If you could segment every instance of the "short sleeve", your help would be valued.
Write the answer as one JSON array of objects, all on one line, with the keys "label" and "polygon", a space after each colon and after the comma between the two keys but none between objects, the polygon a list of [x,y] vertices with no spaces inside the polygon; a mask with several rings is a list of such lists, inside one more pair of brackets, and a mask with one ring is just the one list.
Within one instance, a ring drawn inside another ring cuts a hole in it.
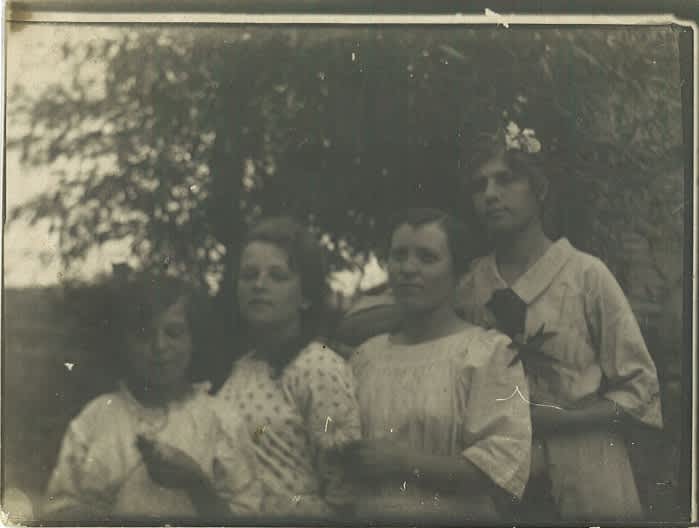
[{"label": "short sleeve", "polygon": [[317,470],[323,485],[323,493],[326,501],[333,506],[341,506],[350,503],[354,494],[340,458],[341,448],[361,438],[359,410],[355,394],[354,380],[348,363],[325,345],[313,343],[298,357],[296,376],[306,381],[292,384],[296,392],[296,401],[300,403],[311,443],[315,452]]},{"label": "short sleeve", "polygon": [[237,516],[248,516],[258,514],[261,508],[262,496],[261,481],[257,477],[256,456],[246,426],[242,420],[228,419],[225,428],[219,420],[215,423],[214,439],[215,445],[213,474],[215,487],[219,495],[226,500],[233,514]]},{"label": "short sleeve", "polygon": [[325,345],[313,343],[297,359],[296,375],[301,381],[292,383],[296,401],[300,403],[305,417],[310,439],[317,448],[324,449],[340,448],[361,437],[358,405],[354,391],[354,380],[347,362]]},{"label": "short sleeve", "polygon": [[662,427],[662,421],[659,384],[655,365],[648,351],[639,326],[628,301],[617,281],[603,263],[595,260],[596,264],[588,270],[586,294],[586,315],[592,331],[594,343],[599,350],[601,367],[607,382],[605,397],[616,403],[628,414],[640,422],[653,427]]},{"label": "short sleeve", "polygon": [[474,339],[470,346],[485,347],[492,350],[484,361],[467,366],[463,372],[464,399],[463,414],[463,435],[465,446],[461,454],[475,465],[500,487],[520,499],[529,476],[532,432],[527,382],[520,361],[510,366],[515,352],[508,347],[510,342],[507,337],[489,330],[482,339]]},{"label": "short sleeve", "polygon": [[42,510],[45,517],[49,519],[76,521],[87,519],[97,520],[104,517],[110,512],[114,495],[109,483],[107,468],[100,467],[100,461],[89,456],[90,444],[88,432],[90,428],[85,425],[85,412],[70,423],[63,439],[56,466],[50,478]]}]

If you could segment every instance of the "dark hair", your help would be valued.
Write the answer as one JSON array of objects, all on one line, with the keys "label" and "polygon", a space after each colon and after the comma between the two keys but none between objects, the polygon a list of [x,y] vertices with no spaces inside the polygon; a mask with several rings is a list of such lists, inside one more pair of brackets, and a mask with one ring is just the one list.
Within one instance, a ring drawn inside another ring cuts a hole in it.
[{"label": "dark hair", "polygon": [[212,378],[211,374],[216,370],[215,362],[220,358],[214,355],[214,351],[219,352],[220,342],[216,339],[217,329],[208,296],[190,284],[178,278],[147,272],[132,272],[127,276],[113,279],[112,287],[113,293],[112,326],[111,331],[115,344],[122,348],[128,346],[128,337],[136,333],[148,333],[155,318],[180,300],[184,299],[186,317],[192,340],[192,362],[189,369],[189,374],[192,381]]},{"label": "dark hair", "polygon": [[407,225],[413,227],[419,227],[436,222],[445,233],[455,275],[459,277],[467,271],[472,259],[478,254],[475,238],[466,225],[442,210],[429,208],[412,208],[403,211],[393,216],[390,225],[388,244],[389,249],[395,232],[400,226]]},{"label": "dark hair", "polygon": [[312,340],[318,337],[325,327],[327,312],[326,302],[328,297],[328,286],[326,280],[327,270],[325,256],[320,244],[307,227],[287,216],[265,218],[251,228],[242,246],[242,250],[252,242],[264,242],[275,245],[287,254],[290,269],[299,274],[303,298],[308,301],[309,307],[301,313],[301,335],[292,343],[285,345],[275,357],[266,358],[277,374]]}]

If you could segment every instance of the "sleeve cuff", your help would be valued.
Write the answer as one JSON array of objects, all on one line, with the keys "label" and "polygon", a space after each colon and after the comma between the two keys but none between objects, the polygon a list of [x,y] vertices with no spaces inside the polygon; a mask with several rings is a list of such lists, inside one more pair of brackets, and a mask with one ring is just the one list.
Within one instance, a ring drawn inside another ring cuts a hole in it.
[{"label": "sleeve cuff", "polygon": [[463,452],[463,456],[477,467],[497,485],[501,488],[519,499],[523,496],[529,471],[529,467],[523,468],[521,464],[512,463],[510,464],[497,463],[483,448],[473,446]]},{"label": "sleeve cuff", "polygon": [[612,391],[604,394],[604,397],[613,402],[623,409],[627,414],[637,421],[648,426],[660,429],[663,427],[663,423],[660,402],[660,392],[653,393],[647,402],[639,402],[637,398],[624,391]]}]

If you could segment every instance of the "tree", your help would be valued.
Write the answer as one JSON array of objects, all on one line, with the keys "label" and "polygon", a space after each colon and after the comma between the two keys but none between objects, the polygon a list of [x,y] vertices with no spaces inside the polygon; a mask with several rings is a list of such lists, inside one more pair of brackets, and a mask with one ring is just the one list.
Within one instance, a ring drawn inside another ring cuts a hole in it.
[{"label": "tree", "polygon": [[[70,85],[51,85],[35,100],[16,89],[8,107],[11,120],[28,125],[28,132],[9,141],[10,148],[21,148],[24,163],[51,167],[60,159],[80,160],[79,171],[59,174],[60,187],[13,211],[9,220],[27,214],[33,221],[48,218],[60,235],[62,256],[66,264],[82,257],[90,247],[115,239],[131,238],[134,255],[145,267],[163,267],[203,283],[215,280],[224,299],[231,289],[230,278],[244,224],[264,213],[293,212],[311,223],[330,249],[335,269],[363,263],[368,253],[382,248],[382,226],[397,207],[418,204],[436,205],[465,214],[467,200],[455,192],[460,150],[467,149],[473,132],[494,126],[503,110],[520,106],[521,118],[555,149],[549,157],[558,177],[559,223],[576,244],[604,257],[623,276],[624,255],[619,252],[621,232],[632,222],[650,232],[678,232],[679,219],[657,208],[646,222],[636,212],[677,192],[677,183],[662,178],[661,171],[680,162],[681,126],[677,31],[672,28],[602,28],[598,29],[366,27],[360,28],[179,27],[124,28],[113,40],[64,47],[64,58],[75,66]],[[84,71],[95,60],[106,65],[104,79],[88,79]]]}]

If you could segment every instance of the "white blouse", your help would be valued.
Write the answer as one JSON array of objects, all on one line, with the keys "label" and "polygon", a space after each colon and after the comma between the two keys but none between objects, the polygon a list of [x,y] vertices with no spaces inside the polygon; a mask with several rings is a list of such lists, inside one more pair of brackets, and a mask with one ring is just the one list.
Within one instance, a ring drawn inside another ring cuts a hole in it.
[{"label": "white blouse", "polygon": [[[485,305],[497,289],[510,288],[526,303],[525,338],[541,329],[554,334],[524,363],[534,403],[569,408],[584,404],[586,400],[602,397],[612,401],[638,422],[656,428],[662,427],[659,383],[654,363],[647,349],[638,324],[624,293],[612,274],[600,260],[576,249],[564,238],[555,242],[537,262],[510,286],[499,275],[494,254],[476,260],[460,286],[457,307],[467,321],[486,327],[495,327],[495,316]],[[592,430],[584,433],[548,435],[537,446],[533,471],[546,470],[552,482],[552,492],[564,519],[607,520],[639,518],[642,513],[624,439],[617,433]]]},{"label": "white blouse", "polygon": [[[137,435],[146,434],[183,451],[193,458],[210,477],[222,498],[227,499],[234,514],[244,517],[256,513],[259,508],[260,496],[251,444],[241,421],[229,416],[225,428],[215,411],[214,399],[208,394],[208,384],[196,384],[189,395],[162,408],[150,408],[139,404],[123,383],[117,392],[102,395],[90,402],[70,424],[63,440],[56,467],[50,480],[43,513],[49,518],[67,511],[81,511],[82,520],[159,518],[182,519],[196,518],[197,513],[185,491],[162,487],[151,480],[136,444]],[[220,462],[214,475],[214,457]]]},{"label": "white blouse", "polygon": [[[466,458],[480,469],[497,485],[514,496],[521,497],[528,477],[531,441],[531,428],[527,386],[521,364],[509,365],[514,356],[507,336],[472,326],[467,330],[432,341],[414,345],[395,344],[388,334],[377,336],[362,345],[352,359],[361,413],[363,435],[369,439],[386,437],[426,454]],[[360,514],[371,516],[413,515],[418,519],[440,513],[466,521],[474,513],[474,502],[484,501],[482,490],[469,490],[465,493],[441,494],[416,479],[403,483],[390,480],[368,483],[360,503]]]}]

